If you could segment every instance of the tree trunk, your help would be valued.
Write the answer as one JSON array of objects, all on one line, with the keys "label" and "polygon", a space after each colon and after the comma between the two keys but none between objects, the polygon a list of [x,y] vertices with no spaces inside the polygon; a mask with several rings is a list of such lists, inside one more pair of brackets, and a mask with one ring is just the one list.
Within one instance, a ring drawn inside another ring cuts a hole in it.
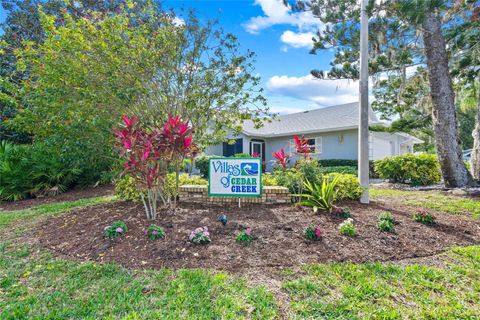
[{"label": "tree trunk", "polygon": [[471,160],[471,164],[472,174],[474,179],[480,181],[480,87],[479,90],[479,94],[477,102],[477,110],[475,127],[472,133],[474,139],[474,143],[472,151]]},{"label": "tree trunk", "polygon": [[432,118],[438,157],[440,164],[443,177],[446,187],[464,187],[472,182],[471,177],[462,159],[462,153],[457,131],[457,125],[453,86],[449,71],[448,60],[445,42],[442,32],[440,16],[434,12],[428,12],[423,23],[423,37],[426,54],[432,104]]}]

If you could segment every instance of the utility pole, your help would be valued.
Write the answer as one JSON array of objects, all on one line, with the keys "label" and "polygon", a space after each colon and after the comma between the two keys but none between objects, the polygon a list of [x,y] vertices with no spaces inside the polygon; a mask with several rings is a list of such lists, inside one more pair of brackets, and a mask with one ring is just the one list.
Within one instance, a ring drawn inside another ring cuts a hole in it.
[{"label": "utility pole", "polygon": [[364,191],[360,199],[360,203],[369,204],[369,193],[368,189],[369,185],[369,115],[368,92],[368,21],[367,8],[368,0],[361,0],[360,40],[360,70],[359,93],[359,123],[358,146],[358,176],[360,184],[364,187]]}]

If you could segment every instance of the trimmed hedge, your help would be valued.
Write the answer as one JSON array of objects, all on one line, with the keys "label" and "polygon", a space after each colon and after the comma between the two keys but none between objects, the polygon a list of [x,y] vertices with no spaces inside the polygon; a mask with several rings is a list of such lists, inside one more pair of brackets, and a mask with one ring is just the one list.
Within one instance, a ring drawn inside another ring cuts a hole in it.
[{"label": "trimmed hedge", "polygon": [[[352,167],[358,170],[358,162],[357,160],[345,159],[320,159],[322,160],[318,160],[318,161],[323,168],[325,167],[329,168],[330,167]],[[370,178],[377,178],[379,177],[375,171],[374,168],[374,161],[370,159],[369,164],[369,174]],[[331,172],[337,172],[332,170],[328,169],[322,172],[328,173]],[[350,168],[350,171],[345,173],[357,174],[358,173],[354,173]]]},{"label": "trimmed hedge", "polygon": [[357,176],[358,175],[358,171],[356,167],[354,166],[333,166],[329,167],[321,167],[321,171],[323,174],[338,173],[342,173],[349,174]]},{"label": "trimmed hedge", "polygon": [[441,175],[440,166],[436,155],[430,154],[413,154],[409,153],[404,155],[385,157],[384,159],[375,161],[375,170],[378,174],[380,178],[387,179],[393,183],[409,183],[413,185],[428,185],[439,182],[441,179]]}]

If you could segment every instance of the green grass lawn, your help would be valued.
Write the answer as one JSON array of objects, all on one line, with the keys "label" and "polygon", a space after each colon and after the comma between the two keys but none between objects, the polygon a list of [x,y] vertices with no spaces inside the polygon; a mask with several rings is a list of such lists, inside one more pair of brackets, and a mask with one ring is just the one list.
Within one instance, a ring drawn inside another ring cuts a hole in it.
[{"label": "green grass lawn", "polygon": [[[283,293],[281,301],[287,306],[280,307],[279,299],[267,286],[253,285],[239,276],[206,270],[129,270],[114,264],[82,263],[54,258],[50,253],[34,244],[26,244],[24,240],[35,221],[49,215],[61,214],[74,208],[114,201],[114,198],[103,197],[55,204],[42,205],[34,208],[0,214],[0,319],[225,319],[270,319],[279,318],[304,319],[398,319],[402,318],[419,319],[480,319],[480,245],[454,249],[441,256],[439,267],[425,266],[416,264],[404,266],[386,263],[355,264],[351,263],[319,264],[284,270],[275,276],[280,282]],[[456,197],[453,206],[463,213],[470,212],[470,200]],[[371,190],[376,199],[387,199],[399,196],[389,190]],[[407,192],[405,201],[414,201],[414,197]],[[449,199],[435,202],[451,204]]]},{"label": "green grass lawn", "polygon": [[480,200],[469,198],[442,194],[436,191],[410,191],[389,189],[371,188],[370,190],[370,194],[373,200],[384,199],[382,200],[396,201],[414,207],[429,209],[452,214],[463,214],[470,215],[476,219],[480,219]]}]

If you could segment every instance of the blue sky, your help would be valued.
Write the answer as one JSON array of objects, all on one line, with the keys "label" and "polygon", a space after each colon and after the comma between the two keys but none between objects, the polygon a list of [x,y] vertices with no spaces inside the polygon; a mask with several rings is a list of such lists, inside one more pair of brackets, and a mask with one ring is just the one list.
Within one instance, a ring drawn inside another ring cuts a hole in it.
[{"label": "blue sky", "polygon": [[[355,82],[344,80],[322,80],[314,79],[309,74],[310,70],[315,68],[320,69],[328,67],[333,52],[326,51],[315,55],[309,54],[312,36],[321,26],[318,20],[309,13],[293,13],[288,11],[283,4],[283,0],[228,0],[224,1],[206,0],[190,0],[186,1],[172,0],[163,1],[163,8],[172,8],[179,13],[179,8],[193,8],[201,19],[217,19],[226,32],[234,33],[238,38],[242,48],[252,50],[257,54],[256,63],[256,72],[261,76],[262,85],[265,90],[265,96],[272,111],[282,113],[289,113],[326,106],[356,101],[358,88]],[[0,7],[0,21],[5,20],[5,14]]]}]

